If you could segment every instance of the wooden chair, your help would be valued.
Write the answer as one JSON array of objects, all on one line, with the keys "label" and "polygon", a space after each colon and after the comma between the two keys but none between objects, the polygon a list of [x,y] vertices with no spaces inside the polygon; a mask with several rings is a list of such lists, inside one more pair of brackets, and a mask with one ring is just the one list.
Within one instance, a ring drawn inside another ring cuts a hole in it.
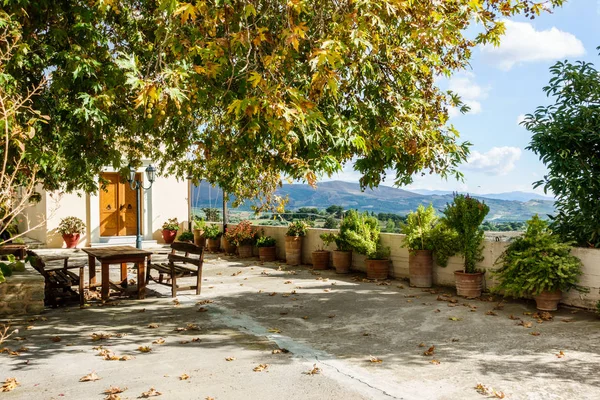
[{"label": "wooden chair", "polygon": [[[71,265],[68,264],[69,256],[41,256],[33,251],[29,250],[27,252],[30,263],[45,279],[45,303],[53,307],[57,306],[59,301],[64,299],[78,297],[81,306],[84,305],[84,263],[80,263]],[[46,263],[52,261],[63,261],[63,265],[48,266]],[[79,275],[71,270],[78,269]],[[79,288],[75,291],[73,287]]]},{"label": "wooden chair", "polygon": [[[178,242],[174,242],[171,246],[171,252],[168,256],[168,263],[152,263],[148,265],[146,279],[148,283],[150,279],[157,283],[172,287],[172,297],[177,297],[177,290],[196,290],[196,295],[199,295],[201,291],[201,286],[203,259],[204,253],[202,248],[190,243]],[[192,277],[196,276],[196,285],[186,286],[177,286],[177,279],[184,277]],[[154,268],[159,274],[158,278],[152,277],[151,272]],[[164,279],[166,274],[167,278],[165,283]]]}]

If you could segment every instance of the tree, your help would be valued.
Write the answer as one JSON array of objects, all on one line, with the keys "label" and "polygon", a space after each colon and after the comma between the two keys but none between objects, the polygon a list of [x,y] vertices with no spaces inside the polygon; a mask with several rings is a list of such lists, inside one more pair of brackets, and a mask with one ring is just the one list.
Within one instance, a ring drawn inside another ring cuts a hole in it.
[{"label": "tree", "polygon": [[328,216],[327,218],[326,216],[325,222],[323,226],[324,229],[337,229],[339,224],[339,222],[332,216]]},{"label": "tree", "polygon": [[600,74],[589,62],[559,62],[550,68],[552,76],[548,85],[543,89],[547,95],[554,98],[554,104],[538,107],[534,113],[526,116],[524,126],[533,134],[528,148],[537,154],[548,169],[548,174],[542,179],[534,183],[534,187],[543,187],[546,192],[554,193],[556,197],[555,206],[558,214],[551,216],[551,229],[564,240],[573,241],[582,246],[600,247],[600,209],[597,202],[600,196]]},{"label": "tree", "polygon": [[394,233],[396,229],[396,227],[395,223],[393,219],[388,219],[386,225],[385,232],[390,233]]},{"label": "tree", "polygon": [[[35,107],[53,118],[34,138],[26,159],[33,165],[40,165],[45,187],[96,191],[98,174],[106,164],[118,169],[147,157],[157,161],[160,172],[209,181],[235,197],[234,206],[245,199],[257,197],[260,204],[278,201],[272,194],[284,176],[314,184],[318,177],[340,171],[343,163],[355,159],[362,187],[378,186],[388,168],[395,172],[394,182],[399,185],[411,183],[414,175],[425,170],[445,176],[462,176],[456,167],[467,158],[469,143],[458,142],[458,133],[448,122],[448,108],[467,109],[454,93],[444,92],[436,86],[436,79],[467,67],[473,46],[486,43],[497,43],[504,29],[501,19],[519,13],[534,17],[551,6],[560,6],[564,0],[536,1],[474,0],[401,2],[390,0],[340,2],[297,0],[288,1],[216,0],[188,3],[174,0],[60,1],[4,0],[2,18],[21,23],[23,43],[8,69],[13,76],[37,85],[48,73],[53,77]],[[463,34],[474,20],[483,30],[472,39]]]},{"label": "tree", "polygon": [[217,222],[221,221],[221,213],[217,208],[213,208],[205,207],[206,208],[201,208],[201,210],[205,215],[206,220],[210,222]]},{"label": "tree", "polygon": [[343,215],[344,209],[342,206],[334,205],[330,205],[330,206],[326,208],[326,212],[336,218],[341,219]]}]

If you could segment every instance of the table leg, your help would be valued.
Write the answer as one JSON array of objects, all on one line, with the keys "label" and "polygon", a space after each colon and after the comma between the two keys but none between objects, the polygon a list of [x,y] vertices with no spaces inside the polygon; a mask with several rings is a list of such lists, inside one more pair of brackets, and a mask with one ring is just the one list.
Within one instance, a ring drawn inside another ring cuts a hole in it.
[{"label": "table leg", "polygon": [[101,298],[103,301],[108,300],[109,296],[109,268],[110,264],[102,262],[101,267],[102,280],[101,285],[102,285],[101,292]]},{"label": "table leg", "polygon": [[138,296],[138,299],[144,299],[145,297],[146,287],[145,289],[146,284],[145,267],[145,261],[143,260],[138,262],[137,263]]},{"label": "table leg", "polygon": [[128,283],[127,280],[127,263],[121,263],[121,285],[126,288]]},{"label": "table leg", "polygon": [[93,255],[88,255],[89,278],[89,289],[93,290],[97,289],[95,288],[96,282],[96,259]]}]

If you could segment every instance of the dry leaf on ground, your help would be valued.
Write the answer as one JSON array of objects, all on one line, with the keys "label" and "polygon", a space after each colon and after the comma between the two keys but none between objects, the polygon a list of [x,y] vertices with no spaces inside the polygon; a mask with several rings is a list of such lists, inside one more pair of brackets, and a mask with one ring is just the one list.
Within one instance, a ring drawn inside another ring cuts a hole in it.
[{"label": "dry leaf on ground", "polygon": [[312,369],[307,372],[308,375],[314,375],[319,374],[321,373],[321,369],[314,364]]},{"label": "dry leaf on ground", "polygon": [[270,366],[267,364],[260,364],[254,368],[253,369],[254,372],[261,372],[267,369]]},{"label": "dry leaf on ground", "polygon": [[516,324],[522,326],[526,328],[531,328],[532,326],[532,322],[528,322],[520,320],[522,321]]},{"label": "dry leaf on ground", "polygon": [[491,316],[495,316],[499,315],[495,312],[491,310],[490,310],[486,312],[486,315]]},{"label": "dry leaf on ground", "polygon": [[462,318],[456,317],[449,317],[449,320],[454,321],[462,321]]},{"label": "dry leaf on ground", "polygon": [[1,388],[0,386],[0,392],[9,392],[13,390],[18,386],[20,385],[16,378],[12,377],[6,378],[3,384]]},{"label": "dry leaf on ground", "polygon": [[155,340],[151,343],[154,344],[156,344],[161,345],[165,343],[165,339],[164,338],[160,338]]},{"label": "dry leaf on ground", "polygon": [[91,373],[80,378],[79,382],[84,382],[100,380],[101,379],[95,372],[91,372]]},{"label": "dry leaf on ground", "polygon": [[418,344],[418,347],[425,347],[426,345],[426,344],[422,342]]},{"label": "dry leaf on ground", "polygon": [[225,360],[228,361],[233,361],[237,359],[234,357],[226,357]]},{"label": "dry leaf on ground", "polygon": [[156,388],[152,387],[146,392],[143,392],[141,395],[142,398],[145,398],[158,396],[162,395],[162,393],[154,389]]},{"label": "dry leaf on ground", "polygon": [[148,326],[148,328],[153,329],[159,328],[159,324],[157,323],[150,323]]},{"label": "dry leaf on ground", "polygon": [[535,336],[540,336],[541,334],[541,333],[537,331],[532,331],[534,332],[530,332],[530,335]]},{"label": "dry leaf on ground", "polygon": [[105,394],[116,394],[124,392],[127,388],[122,389],[118,387],[109,386],[111,387],[103,392]]},{"label": "dry leaf on ground", "polygon": [[137,350],[143,353],[147,353],[152,351],[152,348],[149,346],[139,346]]},{"label": "dry leaf on ground", "polygon": [[273,333],[281,333],[281,329],[275,328],[270,328],[269,327],[268,332]]},{"label": "dry leaf on ground", "polygon": [[196,305],[204,305],[214,303],[214,302],[215,301],[211,300],[206,299],[208,300],[203,300],[196,302]]},{"label": "dry leaf on ground", "polygon": [[281,349],[276,349],[272,350],[272,354],[276,354],[289,353],[289,350],[288,350],[284,348],[279,348]]},{"label": "dry leaf on ground", "polygon": [[428,356],[432,356],[434,354],[435,350],[435,346],[434,345],[432,346],[427,350],[423,353],[423,355]]},{"label": "dry leaf on ground", "polygon": [[189,375],[184,373],[185,374],[183,374],[179,376],[179,380],[187,380],[191,377]]},{"label": "dry leaf on ground", "polygon": [[92,333],[91,337],[93,341],[106,340],[112,337],[113,335],[108,333],[104,333],[100,332],[102,333]]},{"label": "dry leaf on ground", "polygon": [[369,361],[369,362],[374,363],[382,363],[383,361],[382,359],[372,356],[370,356]]},{"label": "dry leaf on ground", "polygon": [[486,396],[492,396],[496,398],[502,399],[505,398],[505,394],[492,388],[479,383],[475,388],[477,391],[479,393]]},{"label": "dry leaf on ground", "polygon": [[431,364],[438,365],[440,364],[440,361],[435,359],[434,359],[430,361]]},{"label": "dry leaf on ground", "polygon": [[565,354],[561,349],[557,355],[556,353],[557,358],[562,358],[566,355]]}]

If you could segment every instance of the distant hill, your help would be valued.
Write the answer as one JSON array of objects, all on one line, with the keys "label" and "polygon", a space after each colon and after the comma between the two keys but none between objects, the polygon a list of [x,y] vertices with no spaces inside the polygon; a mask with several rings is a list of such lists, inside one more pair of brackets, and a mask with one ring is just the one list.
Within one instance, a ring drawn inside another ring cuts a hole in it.
[{"label": "distant hill", "polygon": [[[487,194],[473,194],[473,196],[481,198],[526,202],[532,200],[539,200],[554,201],[554,198],[549,196],[545,196],[535,193],[519,191],[508,192]],[[411,192],[426,195],[452,195],[452,191],[431,190],[421,189],[416,189]]]},{"label": "distant hill", "polygon": [[[419,204],[427,205],[431,202],[437,210],[442,210],[448,202],[452,202],[452,194],[441,192],[437,194],[421,194],[385,186],[362,192],[358,184],[339,181],[320,182],[316,189],[304,184],[287,184],[278,190],[276,194],[290,198],[286,208],[295,209],[302,207],[310,207],[325,208],[332,204],[339,205],[347,209],[357,209],[361,211],[372,211],[376,213],[395,213],[404,215],[416,209]],[[538,200],[518,201],[488,198],[478,195],[473,196],[483,199],[490,208],[487,220],[500,221],[523,221],[528,219],[536,213],[543,217],[554,212],[554,202],[547,200]],[[194,202],[193,207],[221,207],[222,197],[221,191],[204,184],[194,190],[193,196]],[[250,210],[250,205],[247,201],[239,210],[244,211]]]}]

